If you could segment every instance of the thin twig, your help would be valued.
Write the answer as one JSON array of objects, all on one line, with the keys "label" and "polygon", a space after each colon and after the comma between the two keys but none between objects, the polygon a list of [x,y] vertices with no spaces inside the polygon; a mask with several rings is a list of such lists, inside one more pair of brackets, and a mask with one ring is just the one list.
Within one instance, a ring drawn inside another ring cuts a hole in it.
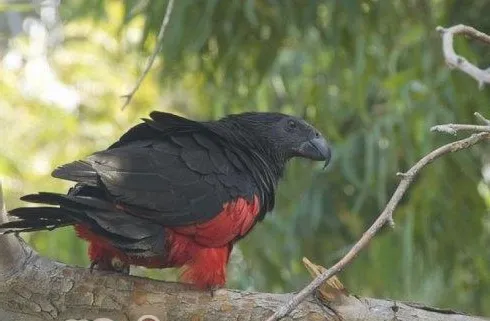
[{"label": "thin twig", "polygon": [[480,125],[460,124],[446,124],[442,125],[437,125],[432,127],[430,131],[435,131],[448,133],[453,135],[460,131],[484,132],[490,132],[490,126],[486,125]]},{"label": "thin twig", "polygon": [[477,119],[481,122],[486,125],[489,125],[490,127],[490,120],[487,119],[480,114],[481,113],[475,112],[474,114]]},{"label": "thin twig", "polygon": [[141,85],[144,79],[149,72],[158,54],[161,50],[163,46],[164,35],[168,24],[169,23],[171,14],[173,10],[174,4],[174,0],[169,0],[166,10],[157,38],[157,43],[152,54],[149,59],[142,74],[140,76],[136,84],[131,91],[127,94],[122,96],[126,100],[122,107],[123,111],[130,102],[134,95]]},{"label": "thin twig", "polygon": [[473,113],[477,119],[486,125],[457,124],[446,124],[433,126],[430,130],[433,131],[448,133],[452,135],[456,135],[460,131],[469,131],[482,133],[483,132],[490,132],[490,121],[477,112]]},{"label": "thin twig", "polygon": [[359,240],[342,259],[315,279],[275,312],[267,321],[274,321],[279,320],[287,315],[299,304],[317,289],[324,282],[337,273],[345,268],[359,253],[364,248],[365,248],[378,231],[388,222],[392,221],[392,216],[395,209],[412,182],[421,169],[431,163],[436,159],[446,154],[468,148],[486,139],[490,138],[490,133],[482,132],[471,136],[445,145],[431,152],[421,159],[411,168],[406,172],[400,175],[402,178],[397,188],[383,211],[372,225],[362,236]]},{"label": "thin twig", "polygon": [[446,29],[440,26],[435,29],[442,34],[443,52],[446,63],[452,68],[456,68],[466,73],[479,82],[478,83],[481,90],[485,83],[490,83],[490,71],[487,69],[481,69],[469,62],[463,57],[456,54],[453,47],[453,39],[454,35],[459,34],[467,35],[484,43],[490,44],[490,36],[471,27],[460,24]]}]

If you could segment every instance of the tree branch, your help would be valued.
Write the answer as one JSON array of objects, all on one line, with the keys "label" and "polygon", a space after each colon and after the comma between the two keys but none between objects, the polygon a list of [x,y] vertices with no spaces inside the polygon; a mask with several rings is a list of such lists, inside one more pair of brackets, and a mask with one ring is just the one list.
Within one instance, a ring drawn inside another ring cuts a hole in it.
[{"label": "tree branch", "polygon": [[485,83],[490,83],[490,70],[488,69],[484,70],[467,61],[464,57],[457,55],[453,47],[453,39],[454,35],[461,34],[474,38],[482,42],[490,45],[490,36],[471,27],[460,24],[446,29],[440,26],[435,29],[442,34],[443,50],[443,54],[446,62],[450,68],[456,68],[466,73],[479,82],[479,88],[483,88]]},{"label": "tree branch", "polygon": [[436,131],[448,133],[454,135],[459,131],[485,132],[490,132],[490,127],[488,126],[479,125],[457,124],[447,124],[443,125],[437,125],[431,128],[431,131]]},{"label": "tree branch", "polygon": [[430,131],[435,131],[447,133],[452,135],[456,135],[460,131],[483,132],[490,132],[490,121],[485,118],[476,111],[474,114],[476,118],[486,125],[479,125],[457,124],[451,124],[437,125],[432,127]]},{"label": "tree branch", "polygon": [[383,211],[376,220],[344,257],[334,265],[312,281],[311,283],[304,288],[289,301],[274,313],[267,321],[275,321],[284,317],[294,310],[298,304],[299,304],[309,296],[328,279],[345,268],[350,263],[354,260],[361,250],[365,248],[376,234],[387,222],[392,224],[393,220],[392,215],[398,204],[420,170],[438,158],[446,154],[468,148],[486,139],[490,138],[490,133],[482,132],[471,136],[445,145],[433,151],[421,159],[411,168],[406,172],[397,174],[402,178],[397,188]]},{"label": "tree branch", "polygon": [[[71,267],[42,258],[28,248],[31,254],[26,262],[16,272],[14,276],[7,278],[0,277],[0,321],[38,321],[93,320],[97,318],[107,318],[115,321],[168,320],[201,320],[226,321],[245,320],[254,321],[263,320],[270,315],[277,305],[282,304],[290,298],[292,294],[280,294],[258,293],[222,289],[215,292],[214,297],[208,292],[194,290],[189,286],[184,284],[163,282],[118,274],[95,271],[91,273],[86,269]],[[377,320],[383,321],[402,320],[413,321],[428,320],[441,321],[445,320],[480,321],[485,319],[469,316],[449,310],[436,309],[415,304],[389,300],[381,300],[346,295],[340,300],[329,304],[329,308],[313,297],[301,303],[293,313],[285,319],[299,321],[315,321],[328,320],[332,321]],[[141,318],[146,315],[147,319]]]},{"label": "tree branch", "polygon": [[121,109],[124,110],[131,100],[141,85],[144,79],[149,72],[158,54],[161,50],[163,46],[164,35],[168,24],[169,23],[171,14],[173,10],[174,4],[174,0],[169,0],[167,6],[166,10],[157,38],[157,43],[152,54],[149,59],[142,74],[140,76],[136,84],[128,94],[121,96],[126,99]]}]

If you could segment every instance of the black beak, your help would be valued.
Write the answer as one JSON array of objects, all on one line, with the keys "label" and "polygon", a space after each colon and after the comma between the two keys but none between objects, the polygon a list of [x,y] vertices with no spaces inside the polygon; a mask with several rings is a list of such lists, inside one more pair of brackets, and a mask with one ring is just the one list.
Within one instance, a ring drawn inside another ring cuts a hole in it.
[{"label": "black beak", "polygon": [[331,150],[324,138],[320,136],[321,137],[316,137],[312,139],[301,144],[297,151],[298,152],[298,156],[318,161],[325,161],[325,166],[328,164],[331,158]]}]

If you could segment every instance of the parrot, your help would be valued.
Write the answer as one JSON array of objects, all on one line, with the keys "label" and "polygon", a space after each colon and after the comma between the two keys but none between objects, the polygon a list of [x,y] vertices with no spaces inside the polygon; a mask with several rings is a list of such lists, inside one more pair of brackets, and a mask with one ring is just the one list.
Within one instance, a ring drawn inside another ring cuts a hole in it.
[{"label": "parrot", "polygon": [[38,205],[12,209],[8,213],[14,220],[0,225],[0,234],[50,230],[73,225],[76,236],[88,242],[88,254],[92,269],[129,273],[130,265],[151,268],[181,268],[180,280],[202,289],[220,288],[226,284],[226,271],[233,246],[244,237],[274,208],[276,191],[288,160],[297,157],[329,163],[332,153],[330,145],[320,132],[301,118],[277,112],[247,112],[227,115],[217,120],[197,121],[163,111],[152,111],[149,116],[128,130],[114,143],[106,149],[54,169],[51,176],[74,183],[67,193],[40,192],[23,196],[21,200]]}]

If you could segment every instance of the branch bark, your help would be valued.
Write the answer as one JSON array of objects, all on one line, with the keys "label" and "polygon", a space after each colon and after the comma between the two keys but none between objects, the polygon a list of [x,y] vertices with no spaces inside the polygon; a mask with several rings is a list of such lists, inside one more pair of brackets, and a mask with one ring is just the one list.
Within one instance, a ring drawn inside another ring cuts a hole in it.
[{"label": "branch bark", "polygon": [[[287,301],[293,295],[287,294],[256,293],[231,290],[217,290],[213,296],[208,292],[197,291],[184,284],[163,282],[135,277],[96,271],[91,273],[86,269],[70,267],[41,257],[24,245],[23,252],[28,253],[27,259],[8,277],[0,276],[0,321],[87,320],[106,318],[116,321],[143,321],[146,314],[148,320],[217,320],[221,321],[236,320],[263,320],[272,313],[277,306]],[[328,307],[313,297],[301,303],[285,320],[333,320],[338,321],[363,320],[367,321],[376,320],[436,320],[480,321],[485,319],[465,315],[453,311],[437,309],[414,304],[395,301],[346,296],[336,303],[330,303]],[[0,236],[0,241],[4,242],[7,236]]]}]

